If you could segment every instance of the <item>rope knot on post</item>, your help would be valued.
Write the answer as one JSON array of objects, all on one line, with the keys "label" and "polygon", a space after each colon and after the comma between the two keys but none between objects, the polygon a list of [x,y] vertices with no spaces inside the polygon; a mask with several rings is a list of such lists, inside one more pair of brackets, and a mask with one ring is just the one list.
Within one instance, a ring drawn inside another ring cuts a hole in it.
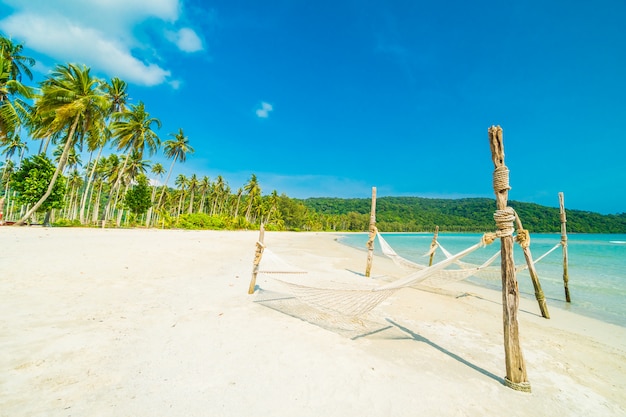
[{"label": "rope knot on post", "polygon": [[499,209],[495,211],[494,215],[494,219],[496,223],[497,229],[496,233],[498,237],[512,236],[514,231],[515,212],[512,207],[506,207],[503,209]]},{"label": "rope knot on post", "polygon": [[517,234],[515,239],[518,244],[524,249],[530,247],[530,234],[528,230],[526,229],[517,229]]},{"label": "rope knot on post", "polygon": [[484,233],[482,238],[481,241],[483,247],[489,245],[493,243],[497,237],[498,237],[496,233],[488,232],[490,233]]},{"label": "rope knot on post", "polygon": [[495,168],[493,175],[493,187],[495,192],[499,193],[510,190],[511,188],[509,184],[509,171],[507,167],[503,165]]}]

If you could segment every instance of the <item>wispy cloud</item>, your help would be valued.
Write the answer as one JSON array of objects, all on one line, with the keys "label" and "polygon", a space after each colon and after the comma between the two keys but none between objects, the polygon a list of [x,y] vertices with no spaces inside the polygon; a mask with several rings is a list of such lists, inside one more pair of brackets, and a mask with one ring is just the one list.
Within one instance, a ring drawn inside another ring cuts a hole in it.
[{"label": "wispy cloud", "polygon": [[256,115],[260,118],[267,118],[269,117],[269,113],[273,111],[273,106],[270,104],[266,102],[262,102],[260,108],[256,110]]},{"label": "wispy cloud", "polygon": [[181,51],[186,52],[197,52],[203,50],[203,44],[201,40],[197,34],[193,30],[189,28],[183,28],[176,32],[168,31],[166,34],[167,38],[178,47]]},{"label": "wispy cloud", "polygon": [[[161,33],[163,39],[171,41],[182,52],[195,52],[203,50],[202,39],[189,27],[176,28],[182,8],[181,0],[30,0],[26,2],[15,0],[0,0],[15,9],[14,13],[0,20],[0,30],[33,50],[60,62],[77,62],[85,64],[112,77],[119,77],[129,82],[149,86],[161,84],[168,81],[171,74],[164,63],[155,57],[159,39],[153,35]],[[143,24],[149,20],[151,25]]]}]

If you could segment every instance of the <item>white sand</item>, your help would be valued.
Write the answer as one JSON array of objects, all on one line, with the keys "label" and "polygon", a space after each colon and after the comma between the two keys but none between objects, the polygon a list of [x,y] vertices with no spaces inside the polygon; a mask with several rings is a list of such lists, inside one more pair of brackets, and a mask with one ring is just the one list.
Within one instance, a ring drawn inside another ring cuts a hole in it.
[{"label": "white sand", "polygon": [[[0,227],[0,416],[144,416],[148,417],[237,416],[291,417],[322,416],[619,416],[626,415],[626,329],[550,307],[551,320],[540,318],[536,303],[523,299],[520,308],[520,333],[532,394],[519,392],[503,386],[504,364],[500,294],[465,283],[452,284],[438,293],[404,288],[374,310],[369,318],[390,328],[354,339],[269,308],[247,293],[258,232],[71,229],[31,227]],[[365,269],[366,253],[337,243],[333,234],[267,233],[265,244],[284,259],[323,276],[367,280],[356,273]],[[387,259],[374,258],[373,281],[398,277],[404,273]],[[260,276],[257,283],[262,292],[275,286],[271,279]]]}]

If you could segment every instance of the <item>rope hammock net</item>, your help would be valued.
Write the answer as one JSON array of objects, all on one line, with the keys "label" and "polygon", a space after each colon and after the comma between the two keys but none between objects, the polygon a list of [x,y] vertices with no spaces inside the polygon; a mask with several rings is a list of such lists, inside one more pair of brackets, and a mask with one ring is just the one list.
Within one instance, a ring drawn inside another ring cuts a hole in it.
[{"label": "rope hammock net", "polygon": [[[485,234],[477,243],[458,253],[450,256],[435,264],[415,271],[400,279],[381,285],[369,286],[364,283],[357,288],[336,288],[306,285],[292,280],[276,278],[280,275],[286,275],[305,272],[298,268],[290,268],[286,262],[280,262],[278,257],[266,248],[264,254],[270,255],[266,258],[272,261],[275,267],[268,267],[265,258],[260,262],[258,273],[269,276],[302,302],[324,313],[339,315],[347,317],[358,317],[367,313],[400,289],[413,286],[443,272],[445,268],[460,260],[465,256],[493,242],[496,234]],[[281,266],[277,266],[276,260]]]}]

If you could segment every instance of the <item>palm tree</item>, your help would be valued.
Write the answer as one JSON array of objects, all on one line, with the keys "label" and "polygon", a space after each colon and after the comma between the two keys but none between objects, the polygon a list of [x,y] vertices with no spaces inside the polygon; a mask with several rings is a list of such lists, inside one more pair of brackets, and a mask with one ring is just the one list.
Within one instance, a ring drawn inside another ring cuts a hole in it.
[{"label": "palm tree", "polygon": [[[151,199],[151,205],[148,210],[146,214],[146,227],[150,226],[151,219],[157,188],[155,184],[152,188]],[[159,177],[161,177],[165,171],[165,170],[161,163],[156,163],[151,167],[151,172]]]},{"label": "palm tree", "polygon": [[201,195],[201,199],[200,206],[198,211],[201,213],[205,212],[204,211],[204,207],[207,193],[211,187],[211,183],[209,177],[207,176],[203,176],[202,180],[200,182],[199,187],[202,194]]},{"label": "palm tree", "polygon": [[27,118],[31,110],[30,106],[21,98],[30,99],[35,97],[35,90],[22,84],[19,80],[13,78],[13,72],[16,67],[11,59],[5,52],[5,42],[0,37],[0,140],[4,140],[10,133],[16,132]]},{"label": "palm tree", "polygon": [[164,152],[165,156],[172,159],[172,163],[169,170],[157,206],[160,206],[166,188],[175,163],[178,160],[183,163],[186,161],[186,157],[188,153],[193,153],[194,149],[189,144],[188,137],[185,136],[182,128],[181,127],[177,133],[172,133],[169,135],[174,137],[174,140],[168,140],[164,142]]},{"label": "palm tree", "polygon": [[13,133],[8,135],[4,143],[0,143],[0,146],[4,146],[4,150],[2,150],[1,154],[6,155],[6,160],[12,159],[13,155],[18,154],[20,164],[18,164],[18,170],[25,151],[29,149],[26,143],[21,141],[20,137],[17,133]]},{"label": "palm tree", "polygon": [[[150,115],[145,109],[143,101],[136,105],[131,105],[130,110],[118,112],[114,114],[115,121],[111,124],[111,128],[118,150],[123,151],[130,151],[137,152],[141,158],[146,148],[147,148],[149,155],[153,155],[157,150],[160,144],[160,139],[156,133],[151,129],[154,123],[158,128],[162,127],[159,119],[150,117]],[[124,164],[124,170],[132,152],[128,152]]]},{"label": "palm tree", "polygon": [[240,187],[237,191],[237,199],[235,207],[233,213],[232,211],[232,216],[236,218],[239,214],[238,212],[242,194],[243,194],[243,188]]},{"label": "palm tree", "polygon": [[[143,159],[140,153],[136,151],[133,151],[130,156],[125,171],[122,173],[123,177],[122,183],[123,182],[125,186],[124,192],[122,193],[123,197],[128,191],[130,186],[136,179],[140,175],[145,175],[150,166],[149,161]],[[117,226],[119,227],[121,223],[122,217],[124,210],[119,210],[117,220]]]},{"label": "palm tree", "polygon": [[58,177],[64,169],[70,150],[74,148],[83,137],[81,133],[88,132],[96,122],[104,117],[107,103],[102,90],[102,81],[91,76],[89,67],[74,64],[58,65],[48,78],[41,83],[41,95],[35,103],[35,114],[40,115],[41,125],[33,135],[42,138],[60,132],[67,131],[65,144],[56,169],[47,190],[37,203],[32,206],[16,224],[21,225],[36,211],[50,195]]},{"label": "palm tree", "polygon": [[[128,99],[127,86],[126,82],[114,76],[110,82],[105,84],[103,87],[106,92],[105,96],[109,102],[109,106],[107,114],[107,121],[110,125],[110,119],[113,114],[125,111]],[[98,147],[98,153],[95,159],[95,163],[92,167],[82,199],[79,215],[82,224],[84,221],[84,212],[87,199],[97,168],[97,164],[100,159],[101,154],[105,146],[110,141],[112,134],[108,125],[103,128],[100,135],[94,138],[95,140],[89,142],[89,148],[91,152]]]},{"label": "palm tree", "polygon": [[193,210],[193,205],[195,192],[199,185],[199,182],[197,177],[194,173],[190,178],[187,184],[188,190],[190,194],[190,201],[188,211],[189,214],[191,214]]},{"label": "palm tree", "polygon": [[252,174],[250,179],[248,183],[244,185],[244,191],[246,191],[248,199],[248,204],[245,216],[246,220],[250,222],[250,216],[252,212],[253,203],[254,203],[257,196],[260,196],[261,191],[256,175]]},{"label": "palm tree", "polygon": [[10,38],[0,36],[0,49],[2,49],[2,56],[10,62],[10,71],[11,79],[16,80],[21,82],[22,78],[22,73],[26,75],[31,81],[33,77],[29,67],[33,67],[36,61],[33,58],[21,55],[23,49],[23,45],[14,43]]},{"label": "palm tree", "polygon": [[185,195],[185,188],[188,184],[188,180],[186,176],[182,174],[179,174],[176,179],[175,183],[180,189],[180,195],[177,213],[177,216],[180,215],[181,209],[182,211],[182,206]]},{"label": "palm tree", "polygon": [[269,223],[271,220],[272,214],[277,211],[278,206],[279,198],[278,194],[276,190],[273,190],[268,200],[269,206],[270,206],[265,221],[265,223]]},{"label": "palm tree", "polygon": [[[149,155],[155,154],[160,144],[160,139],[152,129],[153,124],[160,128],[161,124],[160,120],[156,118],[152,118],[146,110],[143,102],[140,102],[136,105],[132,105],[129,110],[119,112],[112,114],[115,121],[111,124],[111,128],[118,150],[128,151],[122,167],[122,172],[124,172],[132,152],[137,152],[140,158],[143,156],[144,151],[147,148]],[[113,204],[118,200],[121,176],[119,176],[118,181],[114,184],[115,196]]]},{"label": "palm tree", "polygon": [[[67,168],[70,170],[77,167],[77,166],[82,165],[81,157],[79,153],[77,153],[75,148],[71,148],[67,156],[67,157],[64,169]],[[59,146],[53,151],[54,161],[58,164],[63,152],[63,147]]]}]

